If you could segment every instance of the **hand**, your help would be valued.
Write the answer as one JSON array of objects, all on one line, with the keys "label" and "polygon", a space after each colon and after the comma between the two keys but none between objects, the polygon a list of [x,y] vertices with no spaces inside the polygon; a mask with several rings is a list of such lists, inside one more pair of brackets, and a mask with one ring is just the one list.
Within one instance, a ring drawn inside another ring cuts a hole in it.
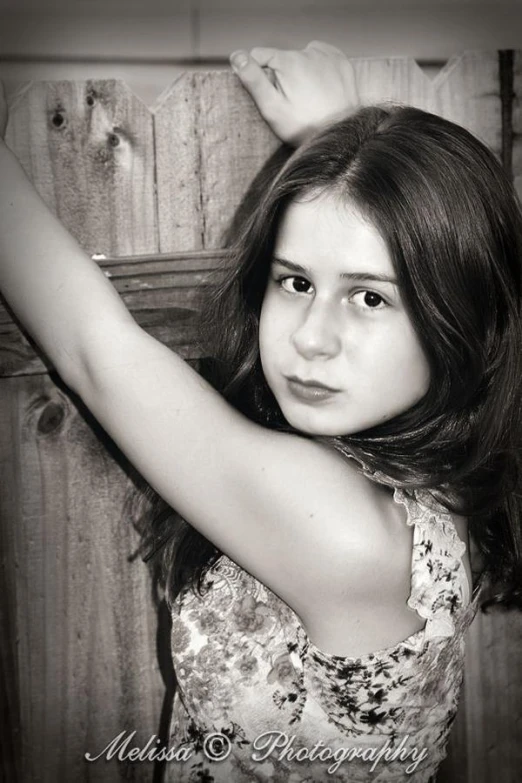
[{"label": "hand", "polygon": [[3,83],[0,79],[0,139],[4,139],[7,125],[8,115],[7,102]]},{"label": "hand", "polygon": [[338,117],[345,116],[356,108],[359,102],[353,67],[345,55],[335,47],[322,42],[314,41],[301,51],[290,51],[271,48],[254,48],[250,53],[240,50],[230,56],[231,66],[256,103],[261,114],[281,140],[296,146],[322,126]]}]

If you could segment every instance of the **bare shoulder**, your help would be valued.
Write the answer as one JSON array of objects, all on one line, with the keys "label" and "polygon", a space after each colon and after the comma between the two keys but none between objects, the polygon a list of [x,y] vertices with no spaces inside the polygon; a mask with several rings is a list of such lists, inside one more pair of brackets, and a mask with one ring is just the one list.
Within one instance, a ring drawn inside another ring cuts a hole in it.
[{"label": "bare shoulder", "polygon": [[391,491],[370,481],[363,475],[356,462],[317,442],[294,436],[281,436],[279,444],[276,432],[267,435],[278,457],[261,468],[266,474],[271,491],[263,509],[270,517],[278,518],[280,526],[291,539],[293,546],[282,550],[285,561],[279,559],[275,551],[273,562],[280,573],[292,575],[287,582],[273,573],[273,584],[283,592],[282,596],[303,619],[325,614],[326,606],[335,614],[340,606],[373,606],[376,602],[393,601],[400,594],[401,602],[410,585],[412,532],[405,522],[405,509],[395,502]]},{"label": "bare shoulder", "polygon": [[[406,511],[402,505],[395,502],[392,490],[369,481],[352,462],[329,450],[322,452],[316,443],[301,452],[301,465],[311,469],[308,460],[316,453],[315,489],[318,503],[324,504],[317,511],[319,525],[310,525],[293,554],[307,564],[306,579],[296,578],[294,591],[288,584],[282,584],[287,593],[282,596],[297,614],[312,641],[323,651],[342,656],[356,656],[392,646],[423,628],[424,620],[406,606],[411,590],[413,528],[406,523]],[[290,572],[299,564],[295,561],[286,565]],[[307,554],[301,553],[301,546],[307,550]]]}]

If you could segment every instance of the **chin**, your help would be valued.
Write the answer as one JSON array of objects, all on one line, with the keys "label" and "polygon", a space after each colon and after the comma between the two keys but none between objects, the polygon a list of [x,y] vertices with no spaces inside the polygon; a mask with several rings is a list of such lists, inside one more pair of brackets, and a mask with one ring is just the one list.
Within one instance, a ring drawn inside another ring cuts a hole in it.
[{"label": "chin", "polygon": [[293,412],[287,414],[283,411],[284,416],[289,425],[299,432],[308,435],[319,437],[340,437],[354,434],[363,430],[364,426],[351,425],[334,421],[327,421],[316,416],[303,415]]}]

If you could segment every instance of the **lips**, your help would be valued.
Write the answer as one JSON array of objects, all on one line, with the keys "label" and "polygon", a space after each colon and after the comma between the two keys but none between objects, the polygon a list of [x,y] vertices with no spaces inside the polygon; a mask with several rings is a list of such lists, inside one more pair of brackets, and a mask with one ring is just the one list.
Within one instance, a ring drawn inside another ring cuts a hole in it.
[{"label": "lips", "polygon": [[306,402],[318,402],[330,399],[340,391],[328,386],[318,381],[310,379],[310,380],[301,379],[295,376],[289,376],[287,379],[288,386],[292,394],[299,399]]}]

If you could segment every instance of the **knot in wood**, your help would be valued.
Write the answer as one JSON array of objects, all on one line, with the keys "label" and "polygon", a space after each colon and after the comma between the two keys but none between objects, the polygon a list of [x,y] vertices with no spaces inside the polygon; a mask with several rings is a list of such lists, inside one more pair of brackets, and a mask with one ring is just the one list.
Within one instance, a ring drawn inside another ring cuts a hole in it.
[{"label": "knot in wood", "polygon": [[62,129],[66,126],[66,120],[62,110],[55,110],[52,116],[51,120],[52,124],[55,128]]},{"label": "knot in wood", "polygon": [[64,406],[54,401],[51,401],[46,404],[39,417],[37,425],[38,434],[47,435],[59,429],[65,417],[65,411]]},{"label": "knot in wood", "polygon": [[120,139],[119,135],[115,132],[114,131],[108,135],[108,142],[111,147],[117,147],[120,143]]}]

